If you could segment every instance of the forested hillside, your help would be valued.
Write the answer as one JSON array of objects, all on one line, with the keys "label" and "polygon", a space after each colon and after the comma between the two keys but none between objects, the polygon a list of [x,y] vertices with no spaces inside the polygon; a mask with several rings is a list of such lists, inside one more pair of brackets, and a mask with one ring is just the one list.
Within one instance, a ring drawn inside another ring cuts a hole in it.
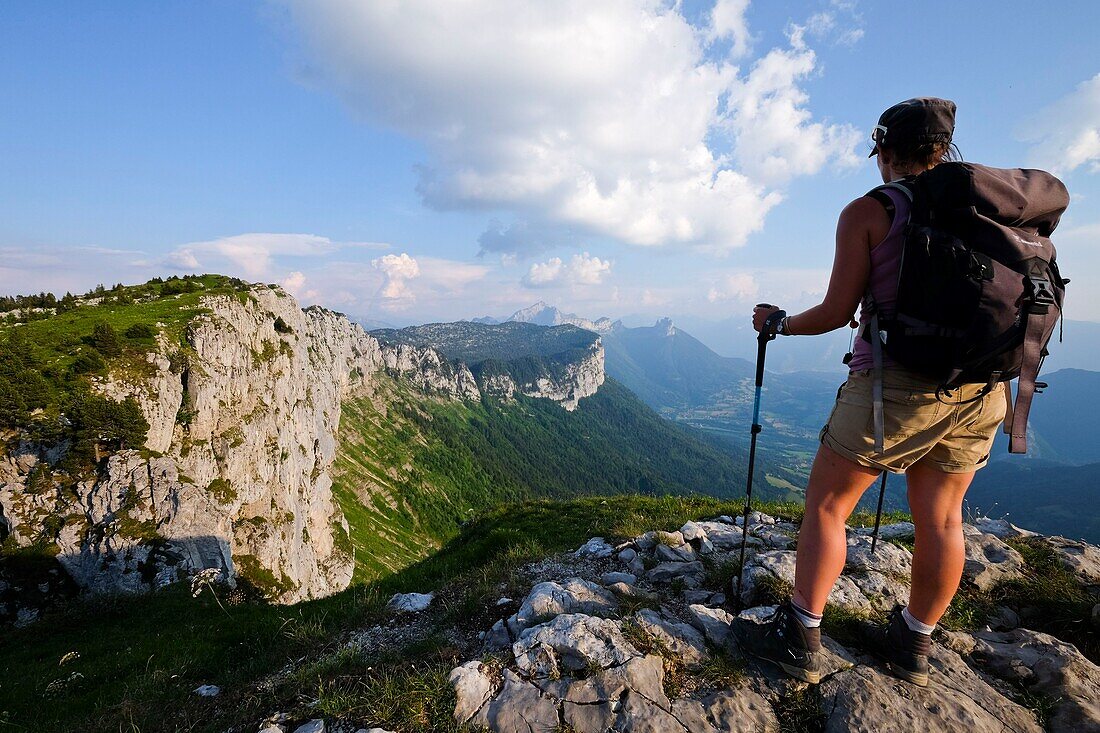
[{"label": "forested hillside", "polygon": [[[596,394],[583,399],[575,412],[567,412],[549,400],[518,395],[515,402],[503,403],[487,397],[479,403],[427,399],[398,382],[382,380],[375,395],[344,403],[333,491],[348,520],[357,563],[356,578],[363,579],[393,571],[429,553],[455,534],[465,518],[499,502],[538,497],[566,498],[579,495],[633,493],[648,495],[700,493],[718,497],[738,497],[745,491],[744,449],[720,449],[690,428],[663,419],[612,378],[607,380]],[[793,493],[770,485],[758,473],[755,492],[760,498],[789,499]]]}]

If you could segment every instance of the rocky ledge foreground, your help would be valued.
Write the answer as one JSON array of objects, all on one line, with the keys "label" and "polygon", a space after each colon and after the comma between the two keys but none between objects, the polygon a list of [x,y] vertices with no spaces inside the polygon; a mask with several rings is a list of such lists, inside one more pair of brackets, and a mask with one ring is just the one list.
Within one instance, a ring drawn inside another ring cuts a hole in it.
[{"label": "rocky ledge foreground", "polygon": [[[494,606],[500,617],[488,628],[454,635],[455,645],[468,648],[470,659],[452,669],[448,678],[456,694],[455,719],[460,729],[512,733],[549,733],[771,731],[868,731],[1007,732],[1100,730],[1100,668],[1068,642],[1025,626],[1043,624],[1027,606],[997,606],[978,630],[935,632],[930,686],[922,689],[895,678],[855,643],[824,637],[828,666],[820,686],[808,686],[743,653],[741,644],[775,608],[766,604],[789,592],[793,577],[797,525],[757,513],[751,518],[741,611],[730,597],[742,535],[740,520],[725,516],[686,524],[675,532],[652,531],[614,546],[595,536],[578,549],[523,566],[522,577],[533,584],[522,601],[501,597]],[[1014,545],[1044,554],[1094,605],[1086,636],[1100,631],[1100,548],[1063,538],[1040,537],[998,519],[964,525],[967,549],[964,591],[972,596],[1036,574]],[[826,627],[840,632],[907,599],[913,525],[901,523],[884,526],[877,552],[872,555],[869,529],[848,529],[848,564],[831,597]],[[437,610],[431,593],[409,593],[391,598],[392,624],[359,632],[349,643],[363,649],[385,642],[386,635],[413,639]],[[264,733],[369,730],[317,718],[299,727],[269,720]]]}]

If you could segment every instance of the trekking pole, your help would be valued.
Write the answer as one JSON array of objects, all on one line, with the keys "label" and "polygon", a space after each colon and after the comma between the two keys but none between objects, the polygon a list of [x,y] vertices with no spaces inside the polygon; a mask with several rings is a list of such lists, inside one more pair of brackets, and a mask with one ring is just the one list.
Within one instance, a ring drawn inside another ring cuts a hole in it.
[{"label": "trekking pole", "polygon": [[883,471],[881,477],[880,490],[871,545],[871,553],[875,554],[880,525],[888,472]]},{"label": "trekking pole", "polygon": [[[735,608],[740,612],[742,601],[741,595],[743,582],[745,552],[751,506],[751,498],[757,437],[762,429],[759,419],[760,406],[766,347],[768,342],[776,338],[775,325],[787,314],[782,310],[777,310],[769,315],[762,326],[758,336],[758,348],[755,381],[755,394],[749,453],[746,498],[742,527],[742,540],[740,550],[739,573]],[[761,308],[775,307],[768,304],[757,304]]]}]

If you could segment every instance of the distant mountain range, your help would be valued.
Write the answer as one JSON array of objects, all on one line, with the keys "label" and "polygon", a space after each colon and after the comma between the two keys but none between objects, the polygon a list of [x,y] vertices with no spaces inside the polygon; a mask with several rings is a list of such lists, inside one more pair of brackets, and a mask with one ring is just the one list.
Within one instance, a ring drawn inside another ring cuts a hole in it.
[{"label": "distant mountain range", "polygon": [[[751,311],[742,317],[711,321],[691,316],[662,317],[657,319],[654,328],[664,328],[663,324],[675,324],[680,333],[690,333],[693,339],[718,356],[755,362],[757,340],[750,323]],[[842,359],[849,347],[849,331],[844,329],[833,333],[784,341],[768,351],[768,369],[778,372],[805,371],[829,371],[844,374]],[[603,317],[592,319],[562,311],[542,300],[503,319],[490,316],[475,318],[474,322],[491,324],[512,321],[520,321],[546,325],[572,324],[604,335],[614,329],[640,330],[648,327],[626,327],[623,321]]]},{"label": "distant mountain range", "polygon": [[[652,326],[632,328],[602,318],[595,321],[564,313],[542,302],[516,312],[509,320],[538,321],[545,323],[593,324],[589,329],[599,334],[605,350],[606,372],[664,417],[694,428],[723,451],[742,453],[746,447],[752,410],[754,363],[744,359],[721,356],[668,319],[660,319]],[[770,438],[760,449],[758,471],[771,488],[800,497],[815,449],[813,442],[842,378],[826,373],[803,373],[768,379],[766,389],[767,410],[762,417]]]},{"label": "distant mountain range", "polygon": [[530,357],[567,361],[575,356],[572,352],[585,352],[595,343],[597,336],[587,330],[567,324],[557,327],[544,327],[522,322],[510,322],[492,325],[470,321],[459,321],[447,323],[432,323],[400,329],[376,329],[369,332],[383,342],[435,348],[449,358],[461,361],[472,367],[488,360],[509,361]]},{"label": "distant mountain range", "polygon": [[[1028,457],[1009,455],[1005,435],[999,434],[992,449],[990,466],[978,473],[968,499],[969,507],[998,516],[1009,511],[1017,523],[1041,531],[1100,540],[1099,512],[1087,499],[1100,479],[1100,371],[1075,368],[1051,368],[1066,363],[1086,363],[1100,368],[1095,352],[1100,343],[1100,324],[1068,321],[1064,342],[1051,344],[1052,356],[1045,361],[1042,378],[1050,386],[1035,398],[1030,420]],[[728,345],[745,343],[741,356],[721,355],[669,318],[658,319],[653,326],[627,327],[620,321],[590,321],[541,303],[518,312],[551,321],[602,323],[599,332],[605,348],[607,372],[664,417],[702,429],[717,445],[742,450],[749,440],[756,339],[750,325],[725,321],[725,330],[712,328],[711,337],[724,333]],[[805,485],[820,429],[848,372],[840,360],[848,345],[846,332],[774,341],[769,347],[761,419],[764,429],[760,439],[760,466],[771,485],[800,493]],[[905,477],[888,481],[887,507],[905,507]],[[877,495],[873,489],[866,495],[862,506],[873,506]]]},{"label": "distant mountain range", "polygon": [[[770,370],[776,372],[811,371],[834,372],[842,376],[846,371],[842,361],[844,354],[848,351],[852,333],[851,329],[843,328],[833,332],[816,336],[803,336],[775,341],[769,348],[767,356],[767,365]],[[712,321],[690,316],[672,316],[680,327],[688,331],[718,354],[755,361],[757,345],[756,334],[751,325],[751,308],[745,312],[719,321]]]},{"label": "distant mountain range", "polygon": [[698,340],[675,326],[670,319],[660,319],[651,327],[628,328],[620,325],[603,335],[609,373],[628,387],[655,409],[667,412],[709,404],[718,394],[754,375],[754,365],[743,359],[719,356]]},{"label": "distant mountain range", "polygon": [[[831,333],[778,341],[768,352],[768,367],[775,372],[808,371],[831,371],[843,374],[845,370],[842,361],[843,355],[849,350],[852,334],[851,329],[843,328]],[[690,316],[672,316],[679,326],[688,331],[718,354],[754,360],[756,346],[755,335],[750,322],[751,313],[747,313],[719,321],[712,321]],[[1044,369],[1046,373],[1069,368],[1100,371],[1100,323],[1070,320],[1063,325],[1063,339],[1060,343],[1056,331]]]},{"label": "distant mountain range", "polygon": [[484,324],[496,324],[508,322],[520,322],[546,326],[556,326],[566,324],[574,325],[598,333],[604,333],[611,329],[614,325],[610,318],[603,317],[593,321],[570,313],[565,313],[543,301],[539,301],[526,308],[518,310],[506,319],[501,320],[490,316],[475,318],[473,322]]}]

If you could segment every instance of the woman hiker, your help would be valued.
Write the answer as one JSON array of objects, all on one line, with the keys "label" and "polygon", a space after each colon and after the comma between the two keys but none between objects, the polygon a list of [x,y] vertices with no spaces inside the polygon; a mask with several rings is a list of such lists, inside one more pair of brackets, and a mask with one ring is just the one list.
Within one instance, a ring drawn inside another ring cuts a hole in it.
[{"label": "woman hiker", "polygon": [[[977,470],[986,464],[996,430],[1007,412],[1003,382],[979,400],[969,402],[985,385],[968,383],[953,391],[948,405],[936,397],[938,382],[901,367],[883,355],[884,452],[876,453],[872,415],[872,355],[870,343],[859,337],[849,364],[849,375],[824,426],[806,490],[805,513],[798,540],[793,600],[784,604],[749,642],[749,652],[780,665],[787,673],[813,684],[821,679],[820,625],[827,598],[846,562],[846,522],[864,492],[883,471],[905,472],[915,533],[910,600],[905,608],[895,609],[888,624],[873,631],[870,651],[885,659],[893,674],[918,685],[927,685],[930,636],[958,588],[964,564],[961,502]],[[870,196],[858,197],[842,210],[837,226],[835,259],[824,302],[779,321],[776,332],[781,335],[822,334],[846,325],[861,300],[860,324],[869,323],[867,289],[882,310],[889,312],[895,303],[900,257],[909,202],[903,193],[886,187],[889,202]],[[955,104],[941,98],[910,99],[884,111],[872,134],[873,150],[883,183],[921,172],[952,158]],[[753,325],[758,332],[774,308],[755,308]]]}]

